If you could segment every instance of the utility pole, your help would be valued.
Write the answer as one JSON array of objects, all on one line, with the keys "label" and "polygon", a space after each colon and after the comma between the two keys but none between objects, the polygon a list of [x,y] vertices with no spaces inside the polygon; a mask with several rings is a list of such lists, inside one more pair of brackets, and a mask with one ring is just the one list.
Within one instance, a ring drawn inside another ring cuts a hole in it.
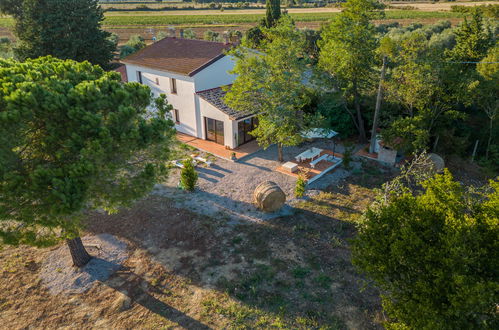
[{"label": "utility pole", "polygon": [[378,89],[376,102],[375,111],[373,122],[371,133],[371,138],[369,152],[371,153],[375,153],[376,139],[378,124],[379,115],[382,97],[383,81],[384,83],[386,69],[387,59],[387,55],[383,56],[383,63],[382,65],[380,81]]}]

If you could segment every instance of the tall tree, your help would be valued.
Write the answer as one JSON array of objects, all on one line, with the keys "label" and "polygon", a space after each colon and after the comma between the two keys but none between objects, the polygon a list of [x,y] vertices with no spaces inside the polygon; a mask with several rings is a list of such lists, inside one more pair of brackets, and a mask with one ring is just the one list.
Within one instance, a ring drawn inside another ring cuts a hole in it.
[{"label": "tall tree", "polygon": [[0,242],[8,244],[24,244],[44,246],[54,243],[59,239],[66,239],[75,265],[82,266],[90,259],[80,240],[80,219],[84,210],[90,208],[102,208],[111,212],[142,196],[151,189],[154,183],[166,175],[165,163],[167,159],[169,142],[174,133],[173,122],[164,118],[170,107],[163,96],[154,100],[157,111],[148,110],[153,100],[149,87],[136,83],[122,84],[120,75],[114,72],[105,72],[98,66],[83,62],[43,57],[22,63],[11,60],[0,60],[0,159]]},{"label": "tall tree", "polygon": [[[487,55],[488,50],[494,43],[494,38],[491,30],[483,24],[482,11],[475,9],[472,13],[471,21],[466,16],[463,22],[454,32],[456,39],[456,45],[450,50],[446,51],[449,58],[455,61],[460,61],[477,62]],[[475,63],[469,63],[470,66],[475,67]]]},{"label": "tall tree", "polygon": [[369,208],[359,228],[359,233],[353,244],[353,262],[381,287],[383,306],[389,317],[392,329],[497,329],[498,274],[499,248],[498,239],[499,229],[499,185],[496,181],[481,191],[468,191],[446,171],[420,183],[414,190],[397,183],[388,185],[397,189],[387,189],[386,194],[380,201]]},{"label": "tall tree", "polygon": [[482,11],[474,9],[472,13],[471,19],[466,17],[461,25],[454,30],[456,43],[453,48],[445,51],[445,54],[448,58],[449,63],[446,75],[448,81],[449,91],[457,102],[462,103],[467,103],[467,94],[463,92],[471,82],[475,79],[476,71],[475,71],[477,63],[483,59],[487,54],[488,50],[494,45],[494,36],[490,28],[484,24]]},{"label": "tall tree", "polygon": [[356,114],[356,125],[359,131],[359,138],[362,143],[366,142],[366,135],[361,105],[362,93],[372,87],[373,69],[377,61],[375,52],[378,44],[375,27],[371,20],[382,15],[380,4],[373,0],[348,0],[345,4],[341,13],[335,16],[329,24],[325,26],[321,36],[323,40],[319,40],[320,52],[319,65],[336,78],[338,85],[350,103],[353,103]]},{"label": "tall tree", "polygon": [[452,109],[450,98],[445,85],[445,70],[441,53],[429,47],[429,43],[425,34],[418,30],[407,34],[398,41],[396,49],[392,56],[395,65],[386,84],[388,98],[402,106],[404,112],[402,116],[393,120],[391,127],[383,131],[382,135],[385,140],[400,140],[399,145],[393,146],[409,152],[426,148],[429,139],[432,134],[436,135],[436,128],[438,124],[451,119],[456,119],[463,115]]},{"label": "tall tree", "polygon": [[308,101],[306,90],[304,83],[308,69],[304,52],[305,41],[303,34],[298,31],[289,16],[284,15],[274,28],[264,29],[265,39],[262,45],[262,52],[256,52],[244,47],[239,47],[232,53],[237,59],[233,72],[237,77],[225,97],[225,101],[228,105],[236,110],[257,113],[259,121],[258,126],[251,133],[264,148],[277,143],[279,161],[283,161],[282,146],[294,146],[303,140],[300,133],[312,119],[300,111]]},{"label": "tall tree", "polygon": [[489,159],[489,153],[492,142],[494,127],[494,122],[497,118],[499,114],[499,45],[497,45],[490,49],[488,54],[477,66],[477,75],[475,80],[469,86],[470,101],[475,103],[487,116],[489,120],[489,134],[486,147],[485,158]]},{"label": "tall tree", "polygon": [[78,61],[87,60],[93,64],[104,66],[112,59],[115,46],[109,38],[111,34],[101,29],[101,23],[104,18],[102,10],[97,0],[0,0],[0,10],[13,16],[15,23],[14,31],[17,41],[15,52],[18,59],[22,60],[50,55],[63,59],[72,59]]},{"label": "tall tree", "polygon": [[266,15],[263,22],[265,27],[270,28],[276,25],[280,17],[281,17],[280,0],[266,0]]}]

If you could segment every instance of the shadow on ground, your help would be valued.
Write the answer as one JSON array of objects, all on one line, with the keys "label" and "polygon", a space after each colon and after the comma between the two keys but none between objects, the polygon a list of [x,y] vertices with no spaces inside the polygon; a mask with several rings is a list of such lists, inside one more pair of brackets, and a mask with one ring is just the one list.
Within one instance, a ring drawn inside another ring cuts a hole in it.
[{"label": "shadow on ground", "polygon": [[[367,188],[346,183],[344,188],[300,202],[294,215],[281,217],[261,222],[248,221],[235,224],[222,212],[218,216],[208,217],[177,207],[175,202],[169,198],[154,196],[138,203],[132,208],[113,215],[91,214],[88,218],[88,231],[95,233],[104,232],[123,237],[148,251],[152,260],[162,265],[168,274],[186,279],[190,283],[204,292],[216,291],[216,297],[205,296],[198,307],[202,309],[207,318],[223,317],[225,321],[216,327],[232,327],[239,324],[254,328],[258,324],[270,326],[279,319],[285,327],[379,328],[373,321],[380,308],[377,291],[369,287],[364,291],[364,281],[351,264],[348,243],[355,233],[354,222],[370,198]],[[182,316],[173,312],[167,306],[146,303],[145,307],[157,314],[176,319]],[[192,328],[201,328],[206,322],[202,318],[199,324],[192,323]],[[225,198],[220,204],[235,202]]]}]

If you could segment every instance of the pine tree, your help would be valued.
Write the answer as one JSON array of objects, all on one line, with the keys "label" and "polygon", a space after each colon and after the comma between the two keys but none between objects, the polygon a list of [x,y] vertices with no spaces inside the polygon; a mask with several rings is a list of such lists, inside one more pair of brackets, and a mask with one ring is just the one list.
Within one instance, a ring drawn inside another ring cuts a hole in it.
[{"label": "pine tree", "polygon": [[115,72],[105,72],[98,66],[93,66],[87,62],[63,61],[49,56],[23,62],[0,60],[0,158],[0,243],[45,246],[56,243],[59,239],[66,239],[75,265],[82,266],[90,259],[80,240],[80,220],[84,210],[97,208],[115,212],[119,206],[125,206],[150,191],[157,180],[165,179],[166,171],[165,163],[168,158],[168,146],[174,135],[173,123],[165,117],[170,108],[163,96],[154,100],[157,111],[148,110],[153,100],[149,87],[136,83],[122,84],[120,75]]}]

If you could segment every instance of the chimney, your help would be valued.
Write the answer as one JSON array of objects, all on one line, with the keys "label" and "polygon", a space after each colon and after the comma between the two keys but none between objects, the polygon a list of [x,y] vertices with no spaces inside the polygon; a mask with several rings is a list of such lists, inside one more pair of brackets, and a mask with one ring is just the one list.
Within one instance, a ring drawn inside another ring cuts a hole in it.
[{"label": "chimney", "polygon": [[224,31],[223,36],[224,42],[225,44],[229,44],[230,42],[229,35],[228,31]]},{"label": "chimney", "polygon": [[171,25],[168,29],[169,33],[169,37],[174,38],[176,37],[176,32],[174,27],[172,26]]},{"label": "chimney", "polygon": [[184,38],[184,30],[183,29],[179,29],[179,38]]}]

